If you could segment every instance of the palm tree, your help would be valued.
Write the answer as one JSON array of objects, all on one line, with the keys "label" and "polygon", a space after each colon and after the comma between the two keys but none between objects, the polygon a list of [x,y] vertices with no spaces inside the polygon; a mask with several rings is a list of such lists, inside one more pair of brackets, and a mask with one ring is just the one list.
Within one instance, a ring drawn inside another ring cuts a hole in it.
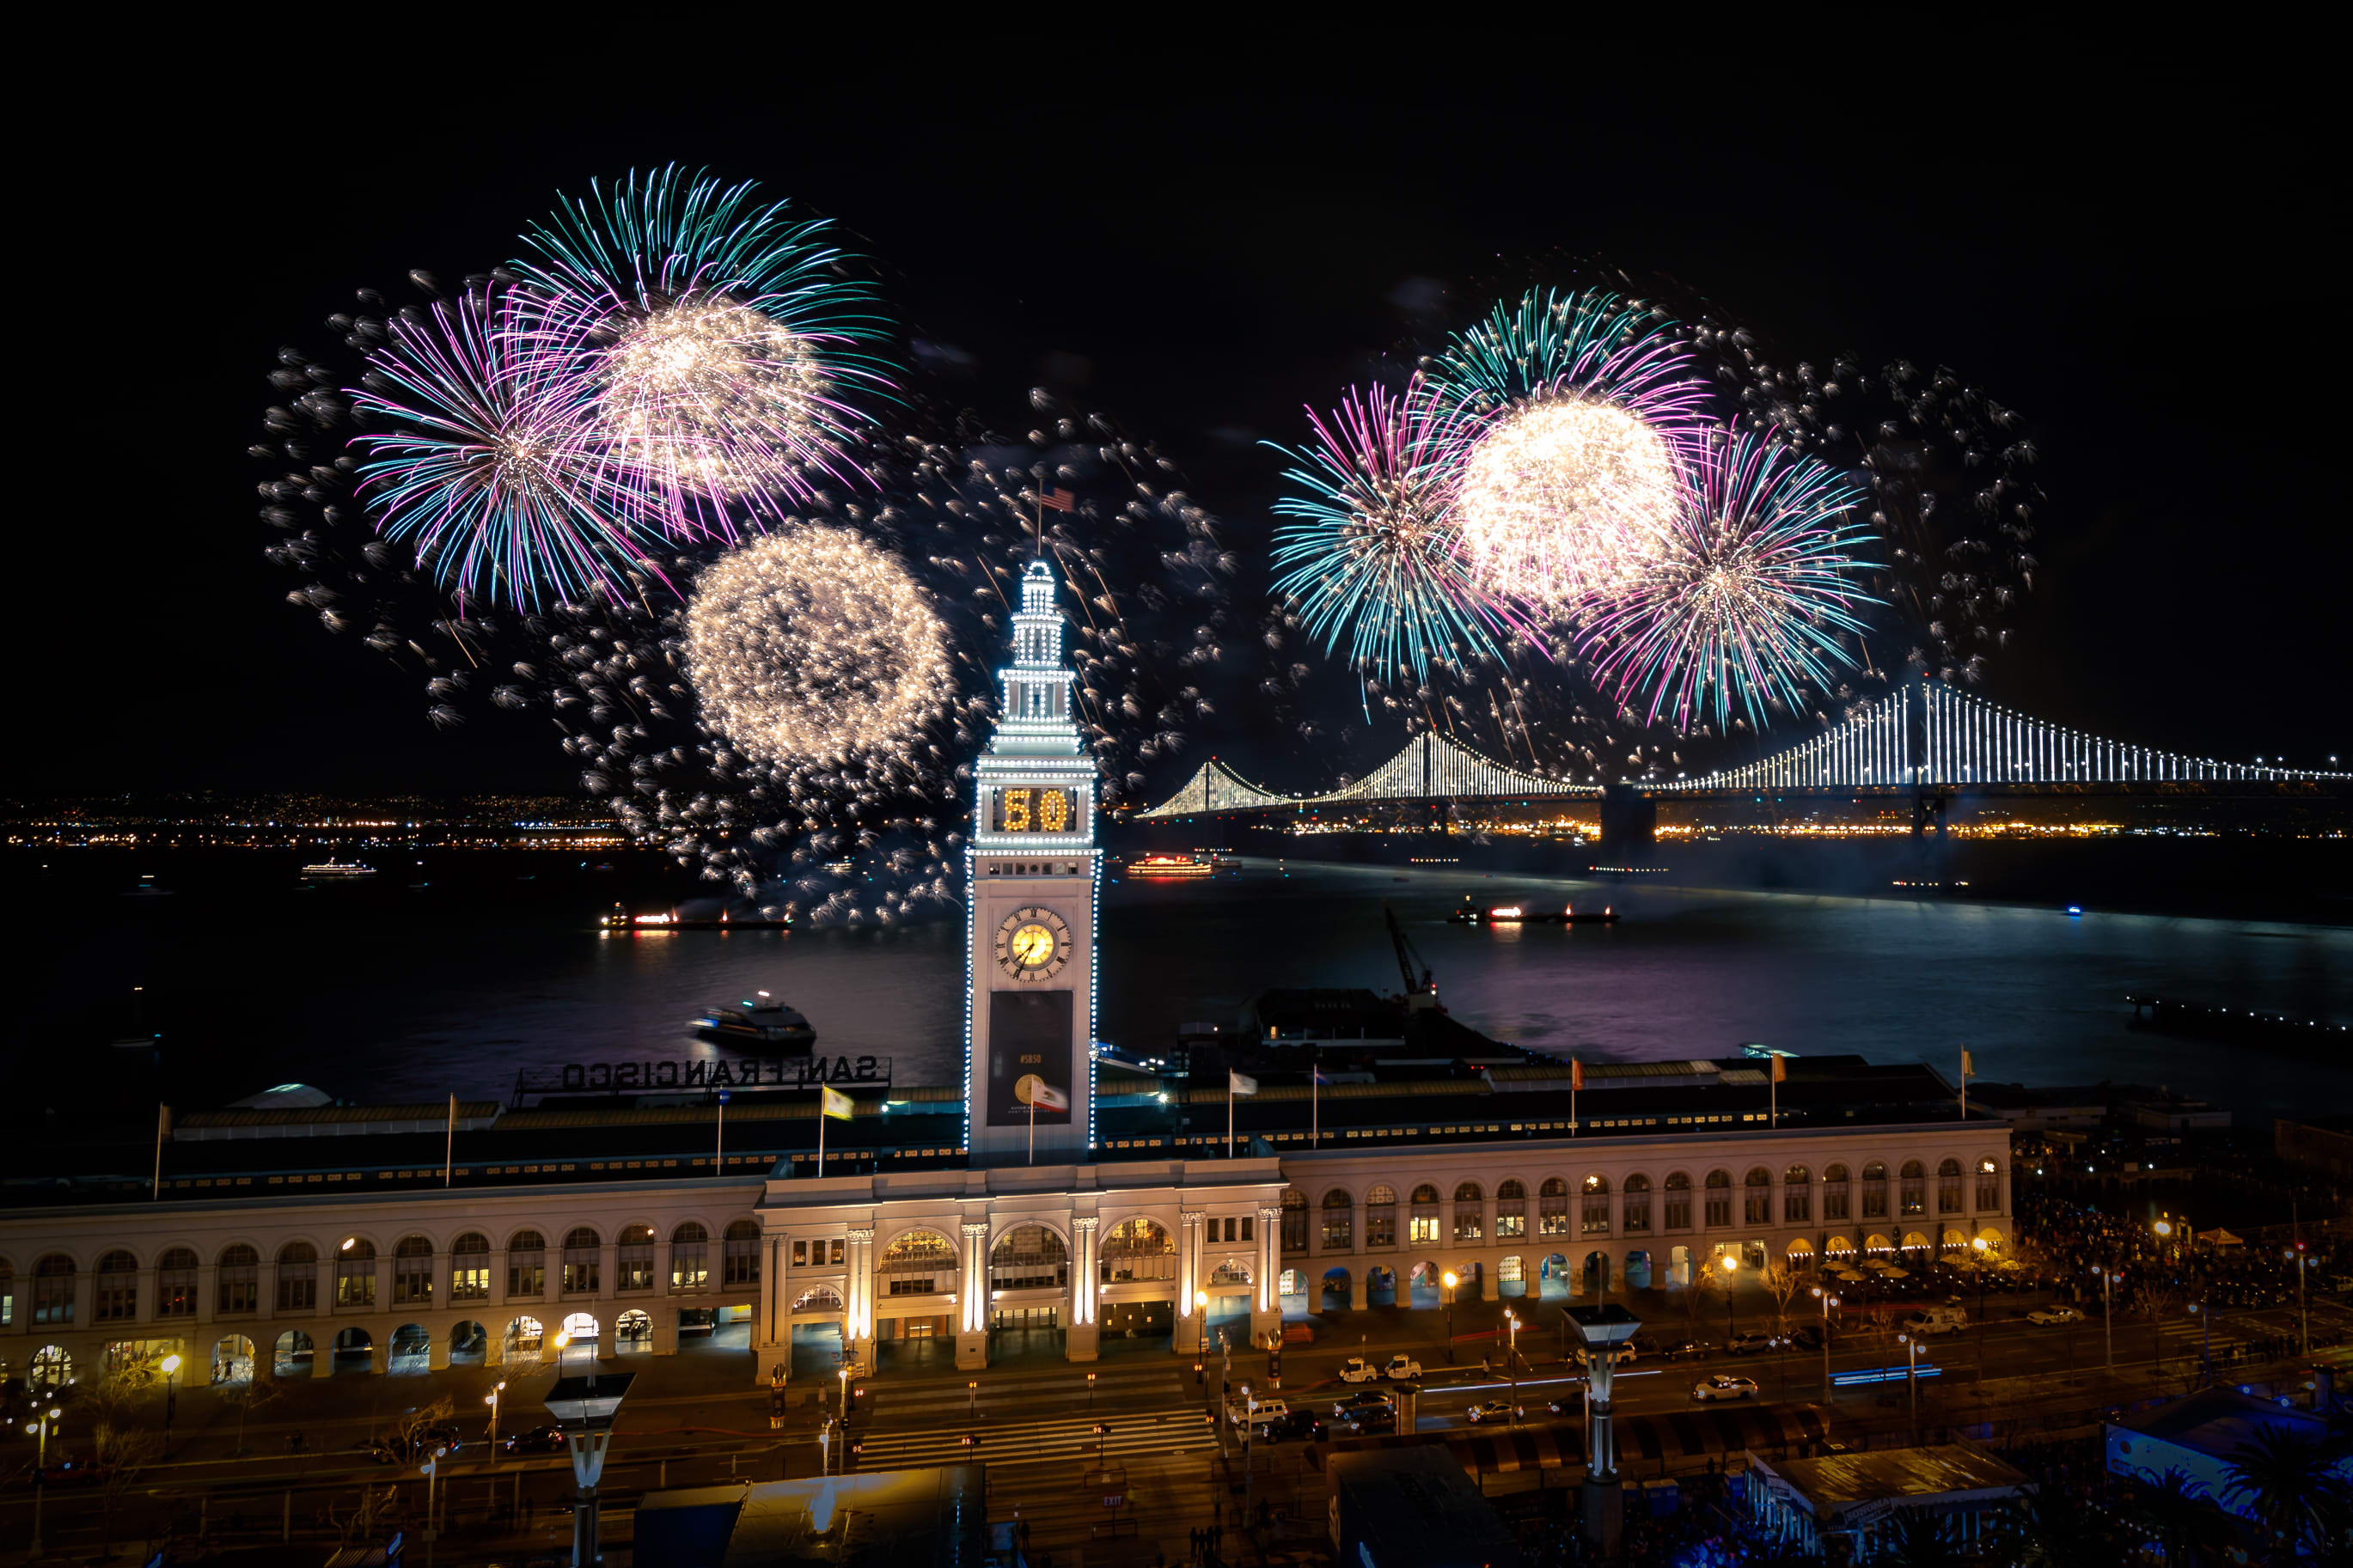
[{"label": "palm tree", "polygon": [[2342,1459],[2341,1446],[2308,1436],[2284,1426],[2265,1426],[2225,1459],[2226,1499],[2243,1500],[2274,1549],[2294,1556],[2308,1545],[2317,1549],[2353,1527],[2353,1489],[2332,1468]]},{"label": "palm tree", "polygon": [[2197,1563],[2205,1552],[2221,1544],[2231,1533],[2230,1522],[2210,1498],[2204,1485],[2178,1469],[2170,1469],[2156,1481],[2145,1481],[2129,1511],[2132,1521],[2156,1539],[2168,1564]]},{"label": "palm tree", "polygon": [[1947,1521],[1922,1509],[1900,1508],[1892,1511],[1880,1531],[1880,1549],[1873,1560],[1894,1568],[1959,1568],[1963,1561],[1956,1537]]},{"label": "palm tree", "polygon": [[2035,1496],[2015,1510],[2006,1534],[2018,1544],[2017,1560],[2023,1568],[2079,1568],[2084,1564],[2122,1562],[2127,1556],[2104,1513],[2079,1506],[2064,1495],[2046,1493]]}]

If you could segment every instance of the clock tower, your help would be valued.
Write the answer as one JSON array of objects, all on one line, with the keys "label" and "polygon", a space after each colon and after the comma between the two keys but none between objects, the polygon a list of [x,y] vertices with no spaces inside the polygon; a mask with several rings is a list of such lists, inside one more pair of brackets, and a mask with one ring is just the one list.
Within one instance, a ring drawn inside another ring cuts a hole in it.
[{"label": "clock tower", "polygon": [[1018,1162],[1034,1144],[1036,1157],[1056,1163],[1083,1161],[1092,1139],[1097,915],[1102,862],[1094,840],[1097,773],[1072,715],[1074,673],[1063,665],[1063,618],[1055,605],[1057,584],[1051,566],[1040,559],[1024,568],[1012,627],[1014,662],[1000,672],[1002,712],[990,743],[977,763],[976,809],[967,858],[968,960],[966,1107],[969,1149],[979,1163]]}]

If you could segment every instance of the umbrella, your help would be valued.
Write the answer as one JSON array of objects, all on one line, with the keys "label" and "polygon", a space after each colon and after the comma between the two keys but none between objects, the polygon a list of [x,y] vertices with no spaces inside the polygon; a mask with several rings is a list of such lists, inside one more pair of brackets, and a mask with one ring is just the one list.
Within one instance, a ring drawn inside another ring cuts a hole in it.
[{"label": "umbrella", "polygon": [[1900,1279],[1909,1278],[1911,1272],[1899,1267],[1889,1266],[1883,1269],[1883,1277],[1891,1279]]}]

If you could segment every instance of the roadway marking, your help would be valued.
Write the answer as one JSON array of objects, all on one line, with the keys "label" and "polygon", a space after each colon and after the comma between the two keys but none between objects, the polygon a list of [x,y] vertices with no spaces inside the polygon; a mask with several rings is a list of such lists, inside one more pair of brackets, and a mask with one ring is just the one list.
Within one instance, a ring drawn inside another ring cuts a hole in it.
[{"label": "roadway marking", "polygon": [[1106,1456],[1165,1455],[1218,1446],[1217,1430],[1199,1408],[1182,1408],[1105,1416],[1097,1421],[1081,1417],[967,1433],[949,1429],[915,1432],[871,1433],[853,1439],[852,1465],[861,1468],[914,1466],[984,1458],[1006,1462],[1056,1460],[1103,1452]]}]

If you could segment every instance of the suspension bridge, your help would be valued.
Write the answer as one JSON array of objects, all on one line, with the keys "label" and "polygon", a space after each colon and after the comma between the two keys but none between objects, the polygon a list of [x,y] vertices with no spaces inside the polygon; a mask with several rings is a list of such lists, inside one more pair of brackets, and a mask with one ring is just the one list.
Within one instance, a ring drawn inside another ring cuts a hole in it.
[{"label": "suspension bridge", "polygon": [[1917,800],[1962,794],[2087,794],[2239,785],[2309,788],[2353,783],[2353,773],[2233,763],[2131,744],[2041,721],[1942,683],[1916,679],[1854,712],[1841,724],[1770,755],[1699,777],[1628,777],[1609,784],[1550,777],[1486,757],[1455,738],[1424,731],[1367,774],[1324,794],[1291,796],[1251,784],[1214,757],[1166,801],[1135,814],[1135,820],[1171,820],[1202,816],[1416,800],[1480,800],[1534,804],[1548,797],[1599,798],[1626,794],[1677,798],[1908,792]]}]

